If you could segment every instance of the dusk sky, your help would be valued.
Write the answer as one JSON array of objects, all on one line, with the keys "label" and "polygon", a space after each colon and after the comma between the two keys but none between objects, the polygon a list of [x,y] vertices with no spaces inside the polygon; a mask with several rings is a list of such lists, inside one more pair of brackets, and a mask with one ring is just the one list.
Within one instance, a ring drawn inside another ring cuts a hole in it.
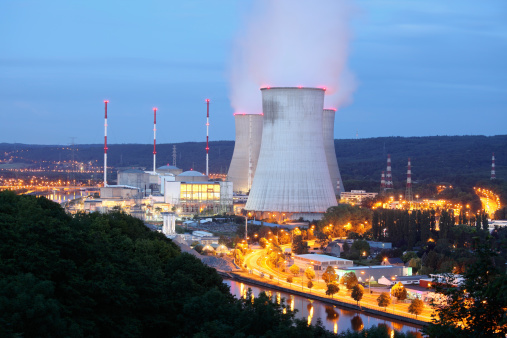
[{"label": "dusk sky", "polygon": [[[46,144],[69,144],[73,136],[76,143],[103,143],[103,100],[110,100],[108,142],[113,143],[152,143],[153,107],[158,107],[157,143],[205,141],[206,98],[210,99],[210,140],[234,140],[234,127],[231,71],[236,63],[234,51],[239,43],[251,47],[241,32],[258,22],[263,34],[270,34],[270,27],[263,26],[263,11],[250,14],[257,4],[236,0],[196,1],[41,1],[1,0],[0,8],[0,142],[11,142]],[[383,136],[480,135],[507,134],[507,0],[349,1],[347,17],[336,12],[336,20],[345,20],[348,34],[344,40],[329,34],[321,40],[319,24],[313,24],[316,18],[312,10],[304,11],[310,20],[299,20],[299,28],[315,32],[312,38],[338,50],[351,76],[350,93],[336,114],[335,138],[354,138],[358,132],[360,138]],[[261,92],[256,88],[248,99],[260,104]],[[260,40],[259,50],[268,55],[271,49]],[[314,86],[303,81],[292,85]],[[282,32],[274,32],[273,36],[284,36]]]}]

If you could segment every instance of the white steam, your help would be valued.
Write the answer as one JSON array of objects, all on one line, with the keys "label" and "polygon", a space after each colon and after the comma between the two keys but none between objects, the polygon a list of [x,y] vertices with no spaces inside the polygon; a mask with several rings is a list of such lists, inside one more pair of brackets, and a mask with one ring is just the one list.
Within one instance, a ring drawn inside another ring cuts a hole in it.
[{"label": "white steam", "polygon": [[261,96],[259,88],[269,86],[274,87],[285,86],[322,87],[326,87],[326,107],[339,107],[351,101],[351,97],[355,87],[354,75],[346,68],[350,36],[349,25],[352,9],[349,1],[343,0],[254,0],[250,14],[246,17],[244,30],[238,34],[234,44],[230,73],[231,103],[235,112],[261,113]]}]

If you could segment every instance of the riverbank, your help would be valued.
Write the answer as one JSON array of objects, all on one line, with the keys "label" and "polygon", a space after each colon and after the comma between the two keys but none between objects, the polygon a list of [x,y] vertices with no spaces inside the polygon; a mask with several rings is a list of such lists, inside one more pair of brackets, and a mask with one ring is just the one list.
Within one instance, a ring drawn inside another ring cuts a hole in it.
[{"label": "riverbank", "polygon": [[241,272],[222,272],[218,270],[216,271],[224,278],[246,283],[275,290],[284,292],[319,301],[325,303],[356,311],[362,312],[376,316],[392,319],[402,322],[408,323],[420,326],[424,326],[428,325],[428,322],[422,321],[415,318],[402,316],[384,311],[372,309],[367,307],[361,307],[347,302],[343,302],[338,299],[332,299],[314,294],[303,292],[288,288],[282,286],[274,283],[270,283],[258,277]]}]

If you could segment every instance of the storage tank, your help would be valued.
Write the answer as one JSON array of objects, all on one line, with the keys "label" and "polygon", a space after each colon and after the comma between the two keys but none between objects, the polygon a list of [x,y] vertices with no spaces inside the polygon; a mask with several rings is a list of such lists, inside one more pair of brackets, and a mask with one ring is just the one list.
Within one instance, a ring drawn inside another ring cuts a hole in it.
[{"label": "storage tank", "polygon": [[329,207],[338,205],[336,199],[330,177],[323,140],[323,107],[325,90],[318,88],[304,88],[278,87],[278,88],[261,88],[263,109],[263,130],[260,153],[255,175],[248,200],[245,207],[247,211],[264,212],[293,213],[303,214],[310,213],[324,213]]},{"label": "storage tank", "polygon": [[344,188],[340,173],[335,150],[334,133],[335,109],[323,109],[323,137],[324,147],[325,151],[330,175],[335,195],[338,195],[344,192]]},{"label": "storage tank", "polygon": [[244,114],[234,113],[236,133],[235,144],[233,155],[226,180],[232,182],[234,192],[244,194],[249,193],[255,173],[260,150],[262,133],[263,114]]}]

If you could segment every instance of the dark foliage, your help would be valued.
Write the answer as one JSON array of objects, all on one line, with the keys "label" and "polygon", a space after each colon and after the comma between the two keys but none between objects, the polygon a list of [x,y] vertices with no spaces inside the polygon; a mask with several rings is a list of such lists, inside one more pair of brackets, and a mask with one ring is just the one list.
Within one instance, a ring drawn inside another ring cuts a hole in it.
[{"label": "dark foliage", "polygon": [[203,337],[254,336],[279,337],[297,336],[312,337],[332,337],[332,333],[326,331],[320,322],[309,327],[305,320],[297,320],[284,303],[276,304],[263,294],[256,298],[235,299],[214,269],[205,266],[199,260],[188,254],[181,254],[178,248],[161,234],[149,231],[139,220],[121,213],[79,215],[71,217],[57,204],[42,198],[16,195],[10,192],[0,192],[0,336],[53,337],[71,336],[136,337],[199,336]]}]

